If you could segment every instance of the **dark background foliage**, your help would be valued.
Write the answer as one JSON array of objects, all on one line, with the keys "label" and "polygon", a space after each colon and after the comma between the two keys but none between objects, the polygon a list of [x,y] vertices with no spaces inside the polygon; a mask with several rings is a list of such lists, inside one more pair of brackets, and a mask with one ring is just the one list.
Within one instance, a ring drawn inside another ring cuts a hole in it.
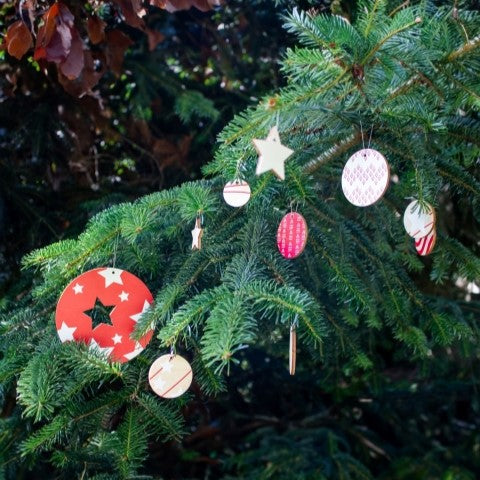
[{"label": "dark background foliage", "polygon": [[[102,12],[106,22],[124,31],[133,41],[119,74],[107,71],[91,94],[77,99],[58,82],[55,66],[47,65],[47,75],[28,55],[19,61],[2,52],[0,84],[0,293],[21,297],[28,286],[28,276],[19,272],[19,259],[31,249],[79,233],[88,218],[106,206],[200,177],[200,167],[212,158],[217,133],[238,112],[284,83],[276,63],[292,40],[281,27],[280,13],[296,6],[330,9],[328,2],[279,2],[230,0],[223,8],[204,13],[194,9],[171,14],[152,7],[146,19],[148,27],[166,36],[151,52],[148,35],[120,21],[109,8]],[[347,378],[349,372],[339,367],[334,378],[319,370],[299,350],[299,373],[291,379],[274,349],[287,349],[283,343],[249,350],[228,377],[228,393],[207,401],[195,389],[184,413],[193,432],[181,442],[155,443],[144,471],[166,478],[316,479],[321,471],[333,478],[346,470],[359,479],[366,464],[377,478],[389,479],[473,479],[480,468],[480,449],[478,389],[478,359],[475,352],[445,351],[435,356],[435,361],[397,361],[394,345],[387,339],[376,348],[384,353],[380,373],[369,373]],[[451,220],[464,234],[465,243],[473,245],[477,238],[470,218],[457,211]],[[54,478],[50,466],[24,464],[17,478]],[[16,16],[14,2],[1,2],[0,25],[3,31]],[[8,393],[1,416],[7,419],[15,407],[15,398]],[[350,14],[352,6],[345,3],[341,7]]]}]

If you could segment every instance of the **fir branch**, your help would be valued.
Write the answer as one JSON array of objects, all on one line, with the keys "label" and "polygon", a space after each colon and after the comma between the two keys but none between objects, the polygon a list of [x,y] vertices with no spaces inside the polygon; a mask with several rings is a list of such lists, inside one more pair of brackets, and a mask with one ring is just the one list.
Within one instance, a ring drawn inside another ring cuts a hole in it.
[{"label": "fir branch", "polygon": [[327,163],[341,155],[350,149],[354,146],[360,143],[362,139],[362,134],[358,131],[349,136],[343,141],[335,145],[326,151],[321,154],[320,156],[306,164],[304,168],[305,173],[311,174],[321,166]]}]

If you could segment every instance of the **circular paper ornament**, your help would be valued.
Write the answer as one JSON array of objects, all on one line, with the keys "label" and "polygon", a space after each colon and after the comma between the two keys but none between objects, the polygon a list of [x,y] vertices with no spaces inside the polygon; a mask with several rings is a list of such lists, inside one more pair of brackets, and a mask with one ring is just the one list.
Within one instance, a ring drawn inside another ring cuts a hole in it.
[{"label": "circular paper ornament", "polygon": [[308,232],[306,221],[303,216],[296,212],[291,212],[283,217],[279,225],[277,233],[277,245],[280,252],[285,258],[290,259],[298,257],[303,251],[306,245]]},{"label": "circular paper ornament", "polygon": [[[153,301],[152,295],[148,288],[138,277],[124,270],[113,268],[98,268],[86,272],[75,278],[65,289],[61,295],[57,305],[55,317],[57,332],[62,342],[71,341],[84,342],[88,344],[90,348],[108,355],[110,360],[125,363],[140,354],[153,336],[153,330],[148,331],[138,342],[130,337],[138,320],[150,307]],[[111,324],[101,323],[94,327],[92,323],[92,318],[89,314],[99,302],[106,307],[113,307],[109,313]]]},{"label": "circular paper ornament", "polygon": [[245,205],[249,201],[251,194],[250,186],[247,182],[242,180],[237,179],[227,183],[223,190],[223,195],[225,202],[229,205],[233,207],[240,207]]},{"label": "circular paper ornament", "polygon": [[149,382],[152,389],[159,396],[165,398],[175,398],[186,392],[190,386],[193,378],[192,369],[188,361],[178,355],[165,354],[154,361],[150,368],[148,376]]},{"label": "circular paper ornament", "polygon": [[403,220],[405,229],[410,236],[417,240],[426,236],[433,230],[435,223],[435,212],[432,206],[426,203],[426,208],[421,208],[418,201],[414,199],[408,206],[405,211]]},{"label": "circular paper ornament", "polygon": [[435,228],[427,235],[419,239],[415,240],[415,247],[419,255],[424,256],[428,255],[432,252],[436,242],[436,232]]},{"label": "circular paper ornament", "polygon": [[344,167],[342,174],[342,189],[345,196],[349,202],[356,206],[365,207],[374,204],[383,196],[387,189],[390,177],[390,170],[388,162],[381,153],[373,149],[367,148],[358,151],[351,156]]}]

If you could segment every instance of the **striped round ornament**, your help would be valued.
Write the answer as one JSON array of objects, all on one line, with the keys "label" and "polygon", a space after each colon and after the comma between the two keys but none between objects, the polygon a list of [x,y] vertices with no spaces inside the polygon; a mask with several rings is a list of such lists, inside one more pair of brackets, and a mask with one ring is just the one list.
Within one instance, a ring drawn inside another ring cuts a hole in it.
[{"label": "striped round ornament", "polygon": [[159,396],[165,398],[175,398],[186,392],[190,386],[193,378],[192,369],[188,361],[178,355],[165,354],[154,361],[150,368],[148,376],[149,382],[152,389]]},{"label": "striped round ornament", "polygon": [[428,255],[432,252],[436,242],[436,230],[434,229],[427,235],[419,239],[415,240],[415,246],[416,250],[419,255],[424,256]]},{"label": "striped round ornament", "polygon": [[236,179],[226,184],[223,190],[223,196],[225,201],[229,206],[236,207],[240,207],[245,205],[249,200],[251,195],[251,191],[248,183],[242,180]]},{"label": "striped round ornament", "polygon": [[291,212],[283,217],[278,228],[277,235],[277,245],[280,252],[285,258],[290,259],[298,257],[303,251],[306,245],[308,232],[307,224],[303,216],[296,212]]},{"label": "striped round ornament", "polygon": [[431,205],[427,204],[422,208],[417,200],[415,200],[410,203],[405,211],[403,220],[405,229],[410,236],[417,240],[427,236],[434,229],[435,223],[435,211]]}]

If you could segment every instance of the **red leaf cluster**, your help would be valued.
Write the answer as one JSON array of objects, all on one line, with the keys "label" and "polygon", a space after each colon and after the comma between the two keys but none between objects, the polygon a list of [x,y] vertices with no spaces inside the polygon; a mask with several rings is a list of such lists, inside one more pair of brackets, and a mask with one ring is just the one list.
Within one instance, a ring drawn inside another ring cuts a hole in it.
[{"label": "red leaf cluster", "polygon": [[[82,39],[74,22],[75,18],[67,6],[60,2],[55,2],[42,16],[39,22],[33,58],[41,64],[47,61],[57,64],[59,81],[67,91],[77,96],[90,92],[108,68],[118,76],[121,72],[125,52],[132,43],[131,39],[118,29],[108,30],[105,21],[94,15],[90,16],[86,22],[86,30],[90,44],[100,47],[91,50],[85,45],[86,39]],[[38,3],[34,0],[24,0],[19,8],[23,19],[15,22],[8,27],[2,47],[7,49],[9,54],[20,59],[29,51],[33,43],[32,34],[27,24],[36,25],[35,14]],[[112,0],[128,25],[143,31],[147,35],[149,48],[152,52],[165,37],[162,33],[147,27],[144,19],[146,13],[143,0]],[[159,7],[170,12],[191,8],[193,6],[204,12],[221,3],[221,0],[150,0],[150,5]]]},{"label": "red leaf cluster", "polygon": [[221,0],[150,0],[150,4],[157,7],[164,9],[170,12],[173,12],[179,10],[185,10],[194,7],[202,11],[207,11],[221,4]]},{"label": "red leaf cluster", "polygon": [[60,72],[69,79],[76,79],[81,73],[84,66],[83,43],[77,30],[74,25],[74,17],[66,6],[61,3],[55,3],[42,17],[43,24],[38,29],[37,39],[34,56],[35,60],[45,59],[57,64]]}]

